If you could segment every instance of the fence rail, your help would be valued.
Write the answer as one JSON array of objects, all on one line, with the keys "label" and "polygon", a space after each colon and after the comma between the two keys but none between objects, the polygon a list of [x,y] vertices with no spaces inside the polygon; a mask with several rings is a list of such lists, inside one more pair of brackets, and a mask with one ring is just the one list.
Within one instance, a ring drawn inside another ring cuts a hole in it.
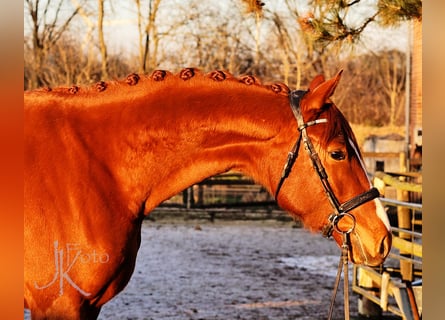
[{"label": "fence rail", "polygon": [[199,183],[188,188],[181,193],[162,203],[160,207],[175,207],[192,209],[213,208],[224,208],[247,207],[258,208],[268,206],[274,209],[279,210],[274,198],[260,185],[255,183],[252,179],[237,173],[230,172],[222,174],[206,179]]},{"label": "fence rail", "polygon": [[162,218],[183,217],[187,219],[208,219],[229,220],[233,219],[242,220],[272,220],[294,222],[298,225],[301,224],[279,207],[274,199],[263,186],[257,184],[251,179],[238,173],[233,172],[229,172],[206,179],[199,183],[194,185],[175,196],[164,202],[159,206],[150,214],[151,218]]},{"label": "fence rail", "polygon": [[406,181],[406,177],[413,179],[420,177],[417,173],[411,174],[404,173],[400,174],[377,172],[375,176],[374,184],[381,187],[381,194],[385,194],[386,188],[396,189],[397,200],[385,197],[380,199],[387,209],[391,223],[393,236],[392,249],[387,259],[383,265],[377,268],[354,265],[352,290],[359,295],[359,314],[372,317],[381,315],[382,311],[391,313],[401,317],[405,320],[413,320],[420,319],[422,312],[422,234],[421,230],[422,224],[422,204],[406,201],[410,197],[409,193],[415,193],[417,200],[422,189],[420,184],[410,181]]}]

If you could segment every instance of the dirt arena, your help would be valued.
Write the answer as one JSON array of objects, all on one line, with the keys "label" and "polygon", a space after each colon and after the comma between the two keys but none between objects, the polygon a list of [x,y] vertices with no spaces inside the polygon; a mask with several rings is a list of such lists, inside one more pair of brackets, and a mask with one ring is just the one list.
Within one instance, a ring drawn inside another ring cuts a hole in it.
[{"label": "dirt arena", "polygon": [[[332,290],[339,260],[339,250],[334,242],[308,232],[300,228],[293,228],[293,223],[272,221],[268,222],[249,221],[237,222],[155,222],[145,221],[142,230],[142,242],[134,275],[126,289],[101,309],[100,319],[236,319],[264,320],[269,319],[326,319]],[[335,316],[340,320],[343,316],[342,292],[339,292]],[[356,313],[357,303],[351,302],[351,312]]]}]

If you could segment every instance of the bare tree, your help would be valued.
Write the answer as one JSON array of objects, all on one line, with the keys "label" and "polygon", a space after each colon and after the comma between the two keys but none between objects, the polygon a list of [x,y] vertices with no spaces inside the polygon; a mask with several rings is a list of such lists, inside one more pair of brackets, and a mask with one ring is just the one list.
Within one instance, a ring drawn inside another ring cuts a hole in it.
[{"label": "bare tree", "polygon": [[142,7],[140,0],[135,0],[137,11],[138,20],[139,40],[140,71],[147,72],[150,68],[150,66],[156,66],[157,62],[156,63],[157,52],[159,41],[159,36],[157,32],[156,18],[161,4],[161,0],[148,0],[148,10],[146,18],[144,20],[144,15]]},{"label": "bare tree", "polygon": [[[301,88],[302,82],[302,73],[304,70],[303,58],[302,54],[303,50],[298,37],[294,36],[299,32],[294,28],[286,24],[282,17],[278,13],[274,12],[271,17],[274,26],[274,30],[277,34],[276,49],[281,51],[282,72],[284,77],[284,82],[292,87]],[[295,80],[291,84],[291,79]]]},{"label": "bare tree", "polygon": [[405,102],[405,97],[404,93],[406,80],[405,55],[404,55],[397,51],[390,51],[388,52],[383,52],[381,56],[379,69],[381,82],[382,82],[383,92],[387,97],[389,108],[388,125],[393,126],[397,125],[397,119],[400,124],[400,119],[403,114]]},{"label": "bare tree", "polygon": [[261,21],[263,16],[263,12],[262,7],[266,4],[259,0],[242,0],[246,3],[247,7],[247,12],[253,14],[255,19],[255,46],[254,65],[258,66],[259,64],[260,59],[261,55],[260,50],[260,45],[261,41],[260,37]]},{"label": "bare tree", "polygon": [[106,0],[98,0],[98,30],[99,48],[101,56],[101,74],[103,79],[107,79],[108,77],[108,68],[107,61],[108,57],[107,48],[105,42],[103,29],[104,13],[104,1]]},{"label": "bare tree", "polygon": [[240,63],[240,54],[249,50],[243,44],[241,39],[242,29],[239,22],[241,18],[237,8],[227,8],[225,14],[221,14],[220,7],[209,4],[203,4],[195,1],[185,6],[180,7],[181,13],[179,16],[184,21],[178,21],[176,31],[167,39],[173,42],[175,38],[180,38],[174,34],[179,33],[185,35],[179,42],[182,48],[180,50],[187,53],[180,58],[181,62],[190,65],[196,65],[205,70],[218,69],[223,69],[233,73],[239,73],[241,68]]},{"label": "bare tree", "polygon": [[86,63],[80,71],[80,73],[77,77],[77,83],[85,82],[89,82],[93,69],[93,62],[95,61],[96,51],[95,52],[96,47],[93,40],[94,37],[93,34],[96,28],[96,24],[93,19],[91,13],[87,11],[85,7],[80,6],[78,0],[71,0],[74,6],[79,7],[79,14],[84,22],[85,26],[87,29],[84,35],[81,45],[81,51],[85,52],[86,58]]},{"label": "bare tree", "polygon": [[336,103],[342,106],[342,110],[352,123],[361,124],[383,126],[398,126],[403,125],[404,121],[405,88],[406,66],[405,53],[395,50],[364,54],[347,57],[340,62],[345,70],[342,77],[342,83],[347,84],[338,87],[335,95]]},{"label": "bare tree", "polygon": [[[264,9],[264,21],[270,21],[270,31],[266,43],[270,43],[270,48],[266,49],[269,57],[273,53],[280,56],[279,60],[275,57],[271,59],[272,63],[267,66],[274,69],[274,65],[279,61],[281,65],[281,72],[284,76],[284,81],[291,87],[300,88],[309,83],[307,82],[317,74],[322,74],[329,76],[336,71],[330,69],[333,60],[338,59],[338,53],[337,48],[318,46],[312,37],[308,36],[304,19],[306,13],[302,13],[300,7],[302,2],[289,0],[284,1],[287,11],[274,12]],[[275,34],[276,38],[272,38],[270,34]]]},{"label": "bare tree", "polygon": [[69,28],[71,22],[75,18],[79,11],[80,6],[76,6],[67,10],[61,10],[68,8],[65,4],[64,0],[55,1],[51,0],[39,1],[41,0],[25,0],[31,32],[30,40],[30,44],[33,55],[31,64],[35,71],[30,73],[30,78],[27,85],[31,87],[47,86],[49,83],[47,79],[47,75],[43,72],[46,58],[49,51]]}]

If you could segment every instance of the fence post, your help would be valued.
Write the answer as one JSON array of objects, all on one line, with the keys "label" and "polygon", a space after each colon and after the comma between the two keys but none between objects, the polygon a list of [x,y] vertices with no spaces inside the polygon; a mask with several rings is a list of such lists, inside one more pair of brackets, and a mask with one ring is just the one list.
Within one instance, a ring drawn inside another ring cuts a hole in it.
[{"label": "fence post", "polygon": [[[358,299],[358,315],[373,318],[380,318],[382,314],[382,309],[379,305],[374,303],[374,302],[363,295],[360,295]],[[373,279],[364,272],[359,269],[358,280],[358,285],[362,288],[369,291],[369,293],[373,295],[377,295],[374,289],[379,287],[377,283],[373,281]]]},{"label": "fence post", "polygon": [[198,206],[202,206],[204,203],[204,188],[202,184],[198,184],[198,198],[197,202]]},{"label": "fence post", "polygon": [[194,197],[193,186],[186,188],[183,192],[183,204],[186,209],[192,209],[190,208],[194,207]]},{"label": "fence post", "polygon": [[[411,219],[411,210],[408,208],[398,206],[397,210],[398,226],[400,228],[411,230],[412,226]],[[402,279],[406,281],[413,281],[413,264],[408,261],[400,261],[400,267],[401,271]],[[397,200],[409,202],[408,191],[397,189]],[[406,157],[405,153],[400,153],[400,164],[401,172],[407,172],[406,161]],[[399,237],[403,239],[410,240],[410,235],[406,233],[400,232]],[[411,252],[400,249],[400,254],[403,256],[411,256]],[[403,181],[406,179],[403,177],[398,178]]]}]

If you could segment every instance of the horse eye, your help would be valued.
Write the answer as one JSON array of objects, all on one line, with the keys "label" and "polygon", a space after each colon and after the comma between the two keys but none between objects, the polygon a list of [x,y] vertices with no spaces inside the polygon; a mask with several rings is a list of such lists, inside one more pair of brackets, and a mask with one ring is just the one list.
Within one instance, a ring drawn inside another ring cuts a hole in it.
[{"label": "horse eye", "polygon": [[342,151],[333,151],[329,153],[331,154],[330,155],[332,159],[339,161],[344,160],[346,157],[345,153]]}]

